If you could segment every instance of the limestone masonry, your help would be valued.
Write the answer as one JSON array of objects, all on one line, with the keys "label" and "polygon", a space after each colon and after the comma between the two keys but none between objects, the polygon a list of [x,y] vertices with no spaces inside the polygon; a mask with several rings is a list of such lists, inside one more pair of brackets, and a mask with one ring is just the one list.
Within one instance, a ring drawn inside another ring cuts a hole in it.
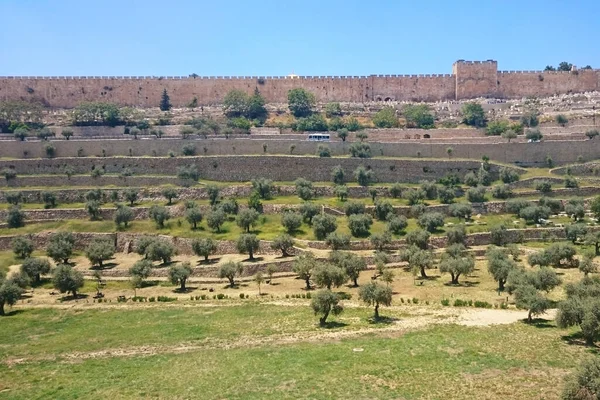
[{"label": "limestone masonry", "polygon": [[218,104],[229,90],[237,89],[252,93],[257,87],[267,101],[273,103],[286,103],[289,89],[301,87],[313,92],[319,101],[363,102],[368,101],[429,101],[457,100],[481,97],[506,98],[519,98],[529,96],[548,96],[565,93],[595,91],[600,90],[600,70],[575,70],[567,72],[545,71],[498,71],[496,61],[471,62],[460,60],[453,64],[452,74],[438,75],[401,75],[339,76],[224,77],[97,77],[0,77],[0,101],[13,100],[37,101],[52,107],[71,108],[85,101],[107,101],[129,106],[152,107],[158,106],[162,92],[166,88],[175,107],[185,106],[196,96],[199,105]]}]

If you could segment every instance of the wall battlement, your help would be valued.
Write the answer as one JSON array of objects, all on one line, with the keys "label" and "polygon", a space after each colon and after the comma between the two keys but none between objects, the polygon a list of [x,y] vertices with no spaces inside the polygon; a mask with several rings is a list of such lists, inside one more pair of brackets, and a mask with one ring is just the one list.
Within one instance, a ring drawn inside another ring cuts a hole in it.
[{"label": "wall battlement", "polygon": [[175,107],[185,106],[195,97],[200,105],[220,104],[229,90],[238,89],[250,94],[257,88],[269,103],[283,103],[287,101],[287,92],[293,88],[302,87],[314,93],[318,101],[364,102],[393,100],[398,101],[425,101],[429,102],[467,99],[479,97],[504,98],[518,98],[528,96],[548,96],[565,93],[595,91],[600,90],[600,70],[582,70],[571,72],[549,71],[499,71],[495,60],[478,61],[459,60],[452,65],[452,74],[384,75],[354,76],[197,76],[19,76],[0,77],[0,101],[17,100],[40,102],[50,107],[71,108],[85,101],[106,101],[128,106],[157,107],[162,93],[166,88]]}]

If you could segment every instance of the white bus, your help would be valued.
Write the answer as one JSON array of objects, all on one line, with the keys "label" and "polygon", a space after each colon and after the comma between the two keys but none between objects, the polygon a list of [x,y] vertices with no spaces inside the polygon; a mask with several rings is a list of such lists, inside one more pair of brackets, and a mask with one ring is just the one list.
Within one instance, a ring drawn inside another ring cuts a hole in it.
[{"label": "white bus", "polygon": [[330,139],[330,135],[328,134],[324,134],[320,133],[322,134],[309,134],[308,139],[310,141],[329,141]]}]

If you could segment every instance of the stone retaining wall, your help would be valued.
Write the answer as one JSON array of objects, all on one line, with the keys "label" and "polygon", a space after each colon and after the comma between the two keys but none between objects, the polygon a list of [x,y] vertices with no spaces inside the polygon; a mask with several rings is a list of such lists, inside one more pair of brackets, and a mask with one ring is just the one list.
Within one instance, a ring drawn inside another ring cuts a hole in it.
[{"label": "stone retaining wall", "polygon": [[[22,159],[16,160],[0,160],[0,168],[13,168],[18,175],[35,175],[56,174],[64,176],[64,167],[68,165],[78,174],[89,174],[93,168],[101,168],[107,173],[118,174],[128,169],[136,175],[169,175],[176,176],[179,167],[196,165],[201,179],[217,181],[248,181],[261,177],[278,181],[293,181],[300,177],[316,181],[330,181],[333,168],[339,165],[344,169],[347,182],[354,182],[353,172],[360,166],[372,170],[378,182],[418,182],[422,180],[436,180],[452,173],[464,176],[467,172],[479,170],[480,162],[471,160],[419,160],[371,158],[372,159],[344,158],[327,158],[292,156],[250,156],[220,157],[210,156],[208,157],[186,157],[172,158],[166,157],[138,158],[107,157],[99,159],[89,158]],[[93,187],[98,185],[104,177],[95,178],[82,176],[73,176],[67,187],[82,179],[87,179],[88,185]],[[493,179],[497,178],[499,166],[492,163],[490,171]],[[175,177],[170,183],[178,183]],[[10,183],[18,184],[18,179]],[[148,183],[142,186],[152,186]],[[121,179],[125,183],[128,179]]]}]

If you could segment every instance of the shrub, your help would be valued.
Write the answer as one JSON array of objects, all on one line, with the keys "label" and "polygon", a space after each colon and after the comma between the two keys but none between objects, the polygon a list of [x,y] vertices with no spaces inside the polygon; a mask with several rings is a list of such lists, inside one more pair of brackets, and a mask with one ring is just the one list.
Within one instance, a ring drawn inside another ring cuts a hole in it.
[{"label": "shrub", "polygon": [[394,212],[391,202],[379,200],[375,202],[374,214],[377,219],[381,221],[383,221],[387,220],[390,215]]},{"label": "shrub", "polygon": [[298,118],[307,116],[311,114],[313,108],[316,101],[314,95],[306,90],[301,88],[294,88],[288,92],[288,106],[293,115]]},{"label": "shrub", "polygon": [[293,126],[294,130],[299,131],[327,131],[328,127],[327,123],[321,114],[314,114],[304,118],[299,118]]},{"label": "shrub", "polygon": [[528,130],[526,134],[526,139],[529,140],[537,142],[538,141],[542,140],[543,136],[539,130],[540,129],[531,129],[533,130]]},{"label": "shrub", "polygon": [[31,256],[34,250],[34,245],[32,240],[23,236],[16,236],[11,242],[11,247],[14,253],[18,258],[25,259]]},{"label": "shrub", "polygon": [[25,214],[16,206],[12,206],[8,212],[6,221],[9,228],[18,228],[24,226],[25,222]]},{"label": "shrub", "polygon": [[403,232],[406,228],[408,224],[406,217],[402,216],[390,215],[390,216],[387,222],[387,229],[394,234],[399,234]]},{"label": "shrub", "polygon": [[328,146],[320,145],[319,145],[317,149],[317,155],[321,158],[331,157],[331,152]]},{"label": "shrub", "polygon": [[498,185],[493,187],[492,190],[492,197],[499,199],[507,199],[513,196],[513,192],[509,185],[503,184],[505,185]]},{"label": "shrub", "polygon": [[298,213],[292,212],[284,212],[281,217],[281,223],[286,229],[287,233],[292,234],[298,229],[299,229],[302,224],[302,215]]},{"label": "shrub", "polygon": [[312,182],[307,180],[303,178],[297,178],[294,182],[296,189],[297,194],[302,200],[307,201],[314,197],[314,191]]},{"label": "shrub", "polygon": [[379,111],[374,115],[373,120],[374,125],[379,128],[395,128],[399,126],[399,122],[397,117],[395,108],[390,107],[385,107]]},{"label": "shrub", "polygon": [[418,105],[406,105],[403,110],[403,113],[409,128],[413,128],[428,129],[434,128],[435,117],[430,111],[427,105],[423,104]]},{"label": "shrub", "polygon": [[499,176],[502,181],[507,184],[510,183],[518,181],[520,179],[520,175],[517,172],[510,168],[506,167],[502,167],[499,172]]},{"label": "shrub", "polygon": [[482,127],[486,126],[486,122],[485,113],[482,106],[479,104],[474,102],[470,102],[464,104],[461,111],[463,116],[463,123],[476,127]]},{"label": "shrub", "polygon": [[364,214],[365,212],[365,205],[362,203],[355,201],[351,201],[346,204],[345,208],[345,212],[346,216],[350,216],[356,214]]},{"label": "shrub", "polygon": [[328,234],[325,240],[327,245],[329,246],[334,250],[339,250],[344,249],[349,247],[350,241],[350,236],[340,233],[335,232]]},{"label": "shrub", "polygon": [[485,195],[486,191],[484,187],[476,187],[474,188],[470,188],[467,192],[467,200],[470,202],[475,202],[477,203],[486,201]]},{"label": "shrub", "polygon": [[499,136],[501,135],[509,129],[509,121],[505,120],[498,120],[496,121],[492,121],[488,123],[486,130],[486,135],[495,136]]},{"label": "shrub", "polygon": [[552,186],[550,182],[546,180],[536,180],[535,183],[535,188],[536,190],[541,192],[542,193],[548,193],[552,191]]},{"label": "shrub", "polygon": [[327,214],[321,215],[315,215],[312,219],[313,230],[315,237],[319,240],[324,240],[327,236],[329,234],[333,232],[337,229],[337,222],[334,216]]},{"label": "shrub", "polygon": [[366,214],[355,214],[348,217],[348,226],[350,230],[352,235],[356,237],[364,237],[369,235],[370,228],[373,222],[371,216]]},{"label": "shrub", "polygon": [[361,158],[371,158],[371,149],[369,144],[368,143],[360,142],[355,142],[350,145],[349,150],[352,157]]},{"label": "shrub", "polygon": [[367,186],[372,182],[374,181],[374,174],[372,170],[368,169],[361,165],[354,171],[354,175],[359,185],[363,186]]},{"label": "shrub", "polygon": [[190,144],[187,144],[183,146],[181,151],[182,155],[187,156],[194,156],[196,153],[196,148],[194,145]]},{"label": "shrub", "polygon": [[419,217],[418,221],[418,225],[429,232],[435,232],[436,230],[444,225],[444,217],[441,213],[437,212],[426,212]]}]

